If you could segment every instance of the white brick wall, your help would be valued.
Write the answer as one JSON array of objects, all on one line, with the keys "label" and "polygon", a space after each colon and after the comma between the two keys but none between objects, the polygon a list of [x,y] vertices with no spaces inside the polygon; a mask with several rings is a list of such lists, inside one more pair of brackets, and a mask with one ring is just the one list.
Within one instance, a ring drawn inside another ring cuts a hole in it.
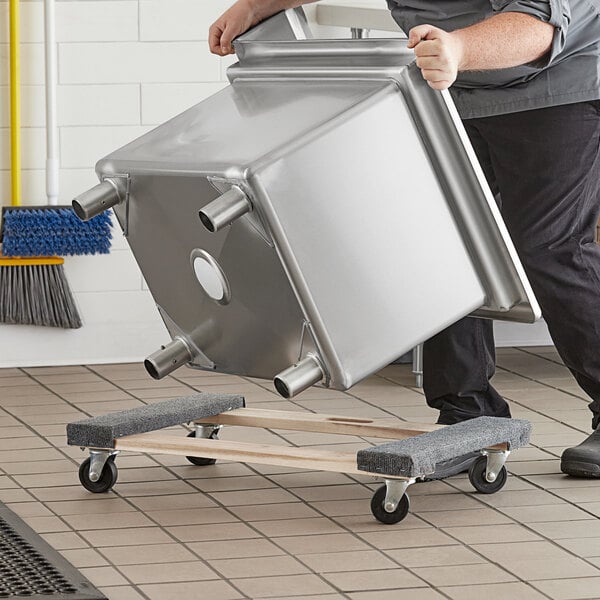
[{"label": "white brick wall", "polygon": [[[57,11],[59,128],[60,148],[60,202],[66,204],[76,195],[95,184],[94,164],[99,158],[222,88],[226,84],[225,69],[235,60],[232,56],[222,59],[209,54],[206,41],[209,24],[234,0],[57,0]],[[66,271],[85,322],[79,331],[60,331],[29,327],[0,325],[0,366],[106,362],[142,359],[168,338],[133,258],[117,228],[112,254],[107,257],[78,257],[66,259]],[[25,204],[43,204],[45,200],[44,59],[43,0],[21,0],[22,26],[22,83],[23,191]],[[8,1],[0,0],[0,204],[10,204],[9,152],[8,57]],[[347,37],[347,30],[317,27],[320,36]]]}]

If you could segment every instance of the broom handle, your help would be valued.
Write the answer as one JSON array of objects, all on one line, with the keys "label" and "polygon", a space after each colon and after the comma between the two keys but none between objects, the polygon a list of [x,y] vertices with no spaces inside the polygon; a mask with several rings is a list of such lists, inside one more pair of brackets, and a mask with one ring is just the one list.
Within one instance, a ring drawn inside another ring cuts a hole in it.
[{"label": "broom handle", "polygon": [[21,105],[20,82],[20,27],[19,0],[10,0],[9,9],[10,51],[10,113],[11,133],[10,137],[11,143],[11,204],[18,207],[21,203],[22,192],[21,187]]},{"label": "broom handle", "polygon": [[45,62],[46,116],[46,136],[47,148],[46,171],[46,192],[48,205],[54,205],[58,204],[59,182],[59,161],[57,117],[57,64],[55,30],[55,0],[45,0],[44,6],[45,16]]}]

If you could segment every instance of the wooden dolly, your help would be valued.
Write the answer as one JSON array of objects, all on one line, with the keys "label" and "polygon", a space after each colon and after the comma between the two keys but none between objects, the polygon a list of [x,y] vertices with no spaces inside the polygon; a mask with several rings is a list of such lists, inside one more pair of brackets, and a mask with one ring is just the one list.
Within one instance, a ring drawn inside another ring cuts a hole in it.
[{"label": "wooden dolly", "polygon": [[[409,512],[409,499],[405,491],[411,484],[432,474],[437,463],[471,452],[480,451],[481,455],[473,464],[469,472],[470,481],[480,493],[493,493],[505,486],[507,475],[504,464],[511,449],[527,444],[531,425],[526,421],[485,417],[449,427],[438,425],[408,423],[393,419],[363,419],[331,415],[245,408],[243,397],[202,393],[194,396],[171,400],[73,423],[67,426],[68,443],[89,449],[90,456],[80,466],[79,475],[82,486],[94,493],[106,492],[116,484],[118,474],[115,459],[119,452],[127,451],[186,456],[191,463],[200,466],[214,464],[217,459],[379,477],[386,481],[372,496],[371,509],[376,519],[387,524],[400,522]],[[363,436],[390,439],[394,441],[362,450],[357,453],[220,440],[217,433],[225,425]],[[194,429],[185,437],[156,432],[160,429],[189,422],[194,423]]]}]

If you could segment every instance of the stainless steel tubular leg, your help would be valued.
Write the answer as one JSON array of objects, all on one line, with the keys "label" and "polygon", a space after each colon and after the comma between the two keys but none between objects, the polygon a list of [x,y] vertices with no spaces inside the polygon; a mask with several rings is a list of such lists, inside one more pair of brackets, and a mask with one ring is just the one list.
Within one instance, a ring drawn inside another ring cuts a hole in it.
[{"label": "stainless steel tubular leg", "polygon": [[487,456],[485,478],[487,482],[492,483],[495,481],[506,462],[509,455],[510,451],[493,450],[489,449],[482,452],[482,453]]},{"label": "stainless steel tubular leg", "polygon": [[386,512],[393,513],[396,509],[407,489],[411,484],[415,482],[415,479],[400,480],[392,479],[385,479],[386,490],[386,494],[384,502],[384,508]]},{"label": "stainless steel tubular leg", "polygon": [[324,376],[324,372],[319,361],[309,353],[303,360],[278,374],[274,379],[274,384],[280,395],[286,398],[290,398],[296,395],[322,380]]},{"label": "stainless steel tubular leg", "polygon": [[107,461],[112,455],[116,455],[119,451],[115,451],[100,449],[89,449],[90,457],[89,479],[93,482],[97,482],[101,476]]},{"label": "stainless steel tubular leg", "polygon": [[220,196],[211,202],[199,211],[199,217],[205,227],[211,232],[216,232],[231,224],[235,220],[252,210],[252,206],[246,195],[240,188],[233,186],[230,190]]},{"label": "stainless steel tubular leg", "polygon": [[77,216],[83,221],[87,221],[119,203],[124,198],[125,194],[120,191],[119,183],[115,180],[108,178],[102,182],[89,190],[78,196],[72,202],[72,206]]},{"label": "stainless steel tubular leg", "polygon": [[418,344],[413,350],[413,366],[412,371],[415,376],[416,380],[416,387],[421,388],[423,387],[423,344]]},{"label": "stainless steel tubular leg", "polygon": [[175,337],[171,342],[151,355],[144,361],[144,365],[148,373],[155,379],[161,379],[179,367],[191,361],[194,357],[193,353],[186,342],[181,337]]}]

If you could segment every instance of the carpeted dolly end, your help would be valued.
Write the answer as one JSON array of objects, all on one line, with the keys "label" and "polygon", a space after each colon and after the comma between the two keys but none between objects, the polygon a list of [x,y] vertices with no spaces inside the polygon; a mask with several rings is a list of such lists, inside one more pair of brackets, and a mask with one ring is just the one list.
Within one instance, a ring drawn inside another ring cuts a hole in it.
[{"label": "carpeted dolly end", "polygon": [[245,407],[245,401],[244,396],[225,394],[201,393],[196,395],[174,399],[132,409],[74,422],[67,425],[67,440],[69,445],[93,448],[113,448],[115,439],[130,435],[159,430],[164,428],[214,416],[235,409]]},{"label": "carpeted dolly end", "polygon": [[480,417],[406,439],[390,442],[362,450],[357,453],[357,466],[359,470],[391,476],[410,477],[420,477],[433,473],[438,463],[499,444],[508,442],[510,450],[524,446],[529,442],[531,431],[530,421],[515,419],[492,417]]}]

